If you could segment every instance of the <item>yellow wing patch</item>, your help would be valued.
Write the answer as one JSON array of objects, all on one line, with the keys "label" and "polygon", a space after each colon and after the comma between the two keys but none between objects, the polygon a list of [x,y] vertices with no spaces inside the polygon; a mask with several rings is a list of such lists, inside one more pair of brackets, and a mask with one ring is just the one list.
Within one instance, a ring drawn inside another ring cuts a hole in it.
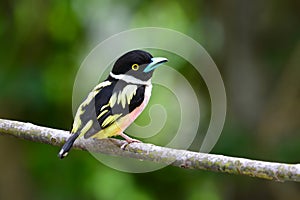
[{"label": "yellow wing patch", "polygon": [[102,106],[100,110],[100,111],[104,110],[104,109],[109,107],[110,106],[109,102],[108,104]]},{"label": "yellow wing patch", "polygon": [[[73,127],[71,133],[75,133],[80,130],[80,129],[83,125],[80,117],[84,114],[85,110],[84,111],[84,107],[91,103],[94,98],[102,88],[108,86],[112,84],[113,83],[109,81],[105,81],[101,83],[94,87],[94,89],[89,93],[87,97],[81,104],[78,108],[77,112],[76,113],[75,118],[73,123]],[[86,127],[87,124],[82,128],[82,129]]]},{"label": "yellow wing patch", "polygon": [[123,131],[117,122],[114,122],[114,123],[107,127],[108,128],[103,129],[91,137],[95,138],[100,139],[101,139],[110,137],[115,136],[122,132]]},{"label": "yellow wing patch", "polygon": [[108,112],[108,110],[106,110],[102,111],[98,116],[97,119],[99,120],[102,116]]},{"label": "yellow wing patch", "polygon": [[114,106],[117,101],[117,95],[115,92],[111,97],[109,103],[111,108]]},{"label": "yellow wing patch", "polygon": [[92,119],[91,121],[90,119],[82,129],[80,135],[85,135],[83,134],[87,133],[88,130],[92,127],[93,123]]},{"label": "yellow wing patch", "polygon": [[128,85],[124,87],[123,90],[119,91],[118,93],[114,93],[111,97],[110,101],[109,102],[111,109],[117,102],[117,104],[121,104],[124,109],[126,105],[126,104],[130,104],[130,102],[133,97],[136,93],[138,86],[134,85]]},{"label": "yellow wing patch", "polygon": [[112,84],[113,83],[109,81],[106,81],[102,82],[94,87],[93,91],[99,91],[104,87],[108,86]]},{"label": "yellow wing patch", "polygon": [[94,89],[89,93],[87,97],[82,103],[80,107],[81,108],[89,104],[99,92],[102,88],[107,86],[111,85],[111,82],[110,81],[107,81],[103,82],[94,87]]},{"label": "yellow wing patch", "polygon": [[103,127],[104,127],[115,122],[122,114],[113,114],[115,115],[111,115],[106,118],[101,125]]}]

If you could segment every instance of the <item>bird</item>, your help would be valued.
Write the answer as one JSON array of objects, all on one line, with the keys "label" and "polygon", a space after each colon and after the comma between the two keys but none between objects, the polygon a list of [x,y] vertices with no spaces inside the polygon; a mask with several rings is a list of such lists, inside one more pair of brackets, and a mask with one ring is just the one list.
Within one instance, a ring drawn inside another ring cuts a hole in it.
[{"label": "bird", "polygon": [[152,90],[152,85],[151,80],[154,70],[159,66],[168,61],[168,59],[163,57],[153,57],[149,52],[138,49],[129,51],[117,59],[114,64],[111,71],[106,79],[102,82],[95,86],[79,106],[75,115],[70,137],[66,141],[59,152],[58,157],[62,159],[67,156],[74,143],[77,138],[82,137],[85,139],[92,138],[102,139],[116,136],[120,136],[126,140],[126,144],[134,142],[141,142],[138,140],[130,137],[124,133],[125,129],[138,117],[145,108],[149,101]]}]

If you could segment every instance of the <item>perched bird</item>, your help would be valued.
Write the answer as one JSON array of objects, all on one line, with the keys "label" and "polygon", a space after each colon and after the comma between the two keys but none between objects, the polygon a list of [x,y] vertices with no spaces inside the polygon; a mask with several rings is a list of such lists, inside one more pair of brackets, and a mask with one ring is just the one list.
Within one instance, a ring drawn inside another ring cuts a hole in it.
[{"label": "perched bird", "polygon": [[96,138],[100,139],[119,135],[125,139],[128,143],[139,141],[131,138],[122,132],[140,115],[148,103],[152,89],[151,79],[154,71],[159,65],[168,61],[166,58],[158,57],[154,57],[148,52],[140,50],[134,50],[124,54],[115,62],[112,70],[106,80],[97,85],[88,95],[78,108],[73,124],[71,135],[61,149],[58,155],[59,158],[64,158],[68,153],[76,139],[82,136],[86,139],[89,138]]}]

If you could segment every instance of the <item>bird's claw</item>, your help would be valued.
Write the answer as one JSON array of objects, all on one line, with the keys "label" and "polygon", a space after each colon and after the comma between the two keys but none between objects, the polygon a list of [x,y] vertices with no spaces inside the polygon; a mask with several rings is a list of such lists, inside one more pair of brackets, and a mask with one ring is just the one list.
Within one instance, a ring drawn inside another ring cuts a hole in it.
[{"label": "bird's claw", "polygon": [[121,148],[123,150],[125,150],[127,146],[131,143],[137,142],[135,143],[140,143],[142,142],[136,139],[131,138],[129,139],[127,138],[125,143],[121,145],[120,149]]},{"label": "bird's claw", "polygon": [[125,150],[129,143],[127,142],[126,141],[123,145],[122,144],[120,148],[123,150]]}]

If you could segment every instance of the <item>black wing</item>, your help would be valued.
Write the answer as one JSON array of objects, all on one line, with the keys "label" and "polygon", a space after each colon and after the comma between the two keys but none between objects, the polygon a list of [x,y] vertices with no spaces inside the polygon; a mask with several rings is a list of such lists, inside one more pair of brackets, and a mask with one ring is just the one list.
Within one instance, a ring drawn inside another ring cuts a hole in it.
[{"label": "black wing", "polygon": [[144,99],[145,85],[137,85],[129,84],[123,81],[119,80],[120,81],[114,81],[108,86],[101,88],[97,93],[94,98],[91,102],[86,108],[86,112],[82,116],[87,122],[92,120],[92,124],[84,132],[84,138],[88,138],[92,136],[101,130],[104,129],[112,124],[121,117],[126,115],[142,104]]}]

